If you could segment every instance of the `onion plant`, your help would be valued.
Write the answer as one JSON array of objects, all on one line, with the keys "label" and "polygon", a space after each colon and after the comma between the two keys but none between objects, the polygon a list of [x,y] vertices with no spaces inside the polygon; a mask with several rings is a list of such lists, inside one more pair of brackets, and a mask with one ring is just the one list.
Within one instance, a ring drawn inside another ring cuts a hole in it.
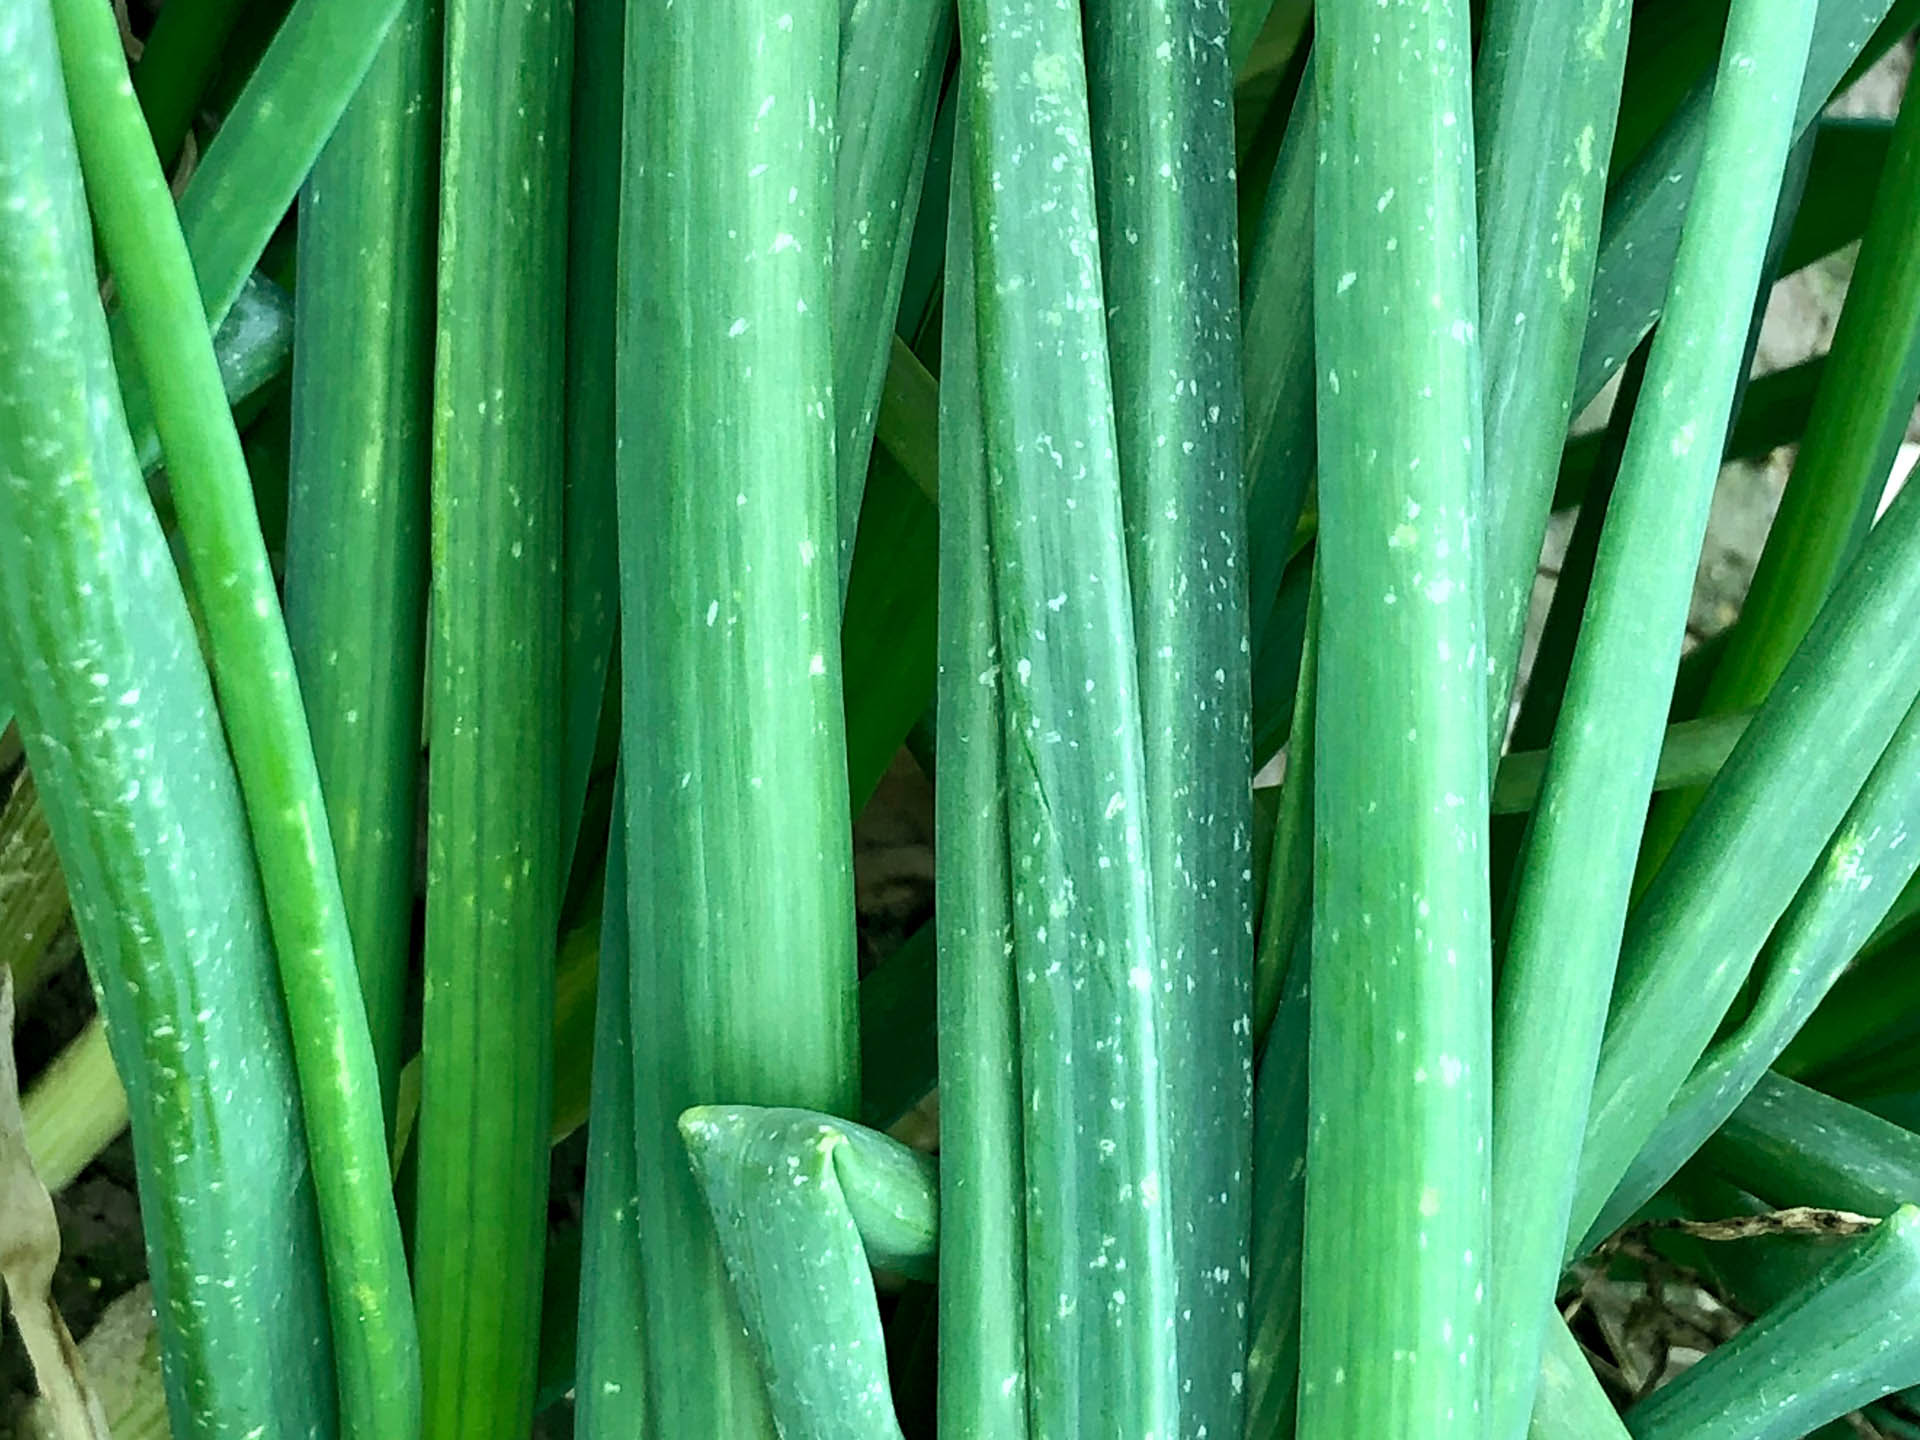
[{"label": "onion plant", "polygon": [[[116,1425],[177,1440],[1107,1436],[1143,1440],[1735,1440],[1920,1433],[1920,844],[1920,493],[1886,484],[1920,391],[1920,90],[1892,120],[1836,121],[1828,101],[1920,25],[1920,0],[534,0],[128,0],[7,0],[0,25],[0,987],[35,1014],[61,965],[84,962],[95,1004],[1,1102],[0,1192],[30,1197],[38,1249],[6,1260],[49,1397],[29,1433],[96,1434],[75,1369],[108,1353],[47,1344],[45,1199],[131,1130],[157,1342],[109,1387]],[[1688,649],[1688,604],[1722,466],[1790,448],[1791,478],[1730,633]],[[902,932],[857,905],[855,823],[887,806],[889,769],[931,787],[932,877]],[[1768,377],[1748,374],[1768,287],[1861,240],[1831,353]],[[1690,1368],[1653,1364],[1609,1316],[1629,1297],[1668,1332],[1705,1306],[1732,1320]],[[1537,561],[1553,513],[1579,512],[1537,663],[1524,657]],[[1604,431],[1568,428],[1618,378]]]}]

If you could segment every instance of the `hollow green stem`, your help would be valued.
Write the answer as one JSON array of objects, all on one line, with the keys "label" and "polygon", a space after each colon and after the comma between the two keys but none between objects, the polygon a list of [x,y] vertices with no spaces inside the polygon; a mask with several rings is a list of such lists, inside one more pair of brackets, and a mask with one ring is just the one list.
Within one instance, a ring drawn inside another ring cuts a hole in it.
[{"label": "hollow green stem", "polygon": [[412,934],[427,589],[435,185],[439,132],[440,6],[432,0],[409,0],[353,104],[313,170],[302,199],[285,587],[288,629],[327,810],[389,1129],[401,1052]]},{"label": "hollow green stem", "polygon": [[[676,1121],[687,1106],[720,1101],[850,1113],[857,1103],[854,944],[840,665],[830,301],[839,0],[761,0],[715,7],[647,0],[629,7],[621,250],[624,297],[616,335],[624,706],[636,1155],[646,1186],[639,1221],[645,1279],[648,1412],[660,1435],[771,1436],[767,1392],[725,1278],[712,1219],[685,1163]],[[736,235],[715,251],[708,236]]]},{"label": "hollow green stem", "polygon": [[1002,714],[1005,675],[997,631],[987,460],[982,424],[971,196],[971,128],[962,91],[948,218],[939,431],[942,485],[939,527],[939,696],[936,708],[936,911],[938,1054],[942,1117],[940,1306],[939,1423],[944,1434],[1027,1434],[1024,1131]]},{"label": "hollow green stem", "polygon": [[145,379],[210,640],[214,676],[257,855],[291,1026],[326,1256],[343,1430],[352,1435],[410,1433],[419,1404],[418,1353],[399,1224],[388,1181],[379,1079],[315,760],[247,470],[198,298],[192,258],[131,88],[113,15],[81,0],[59,0],[54,9],[81,156],[101,240]]},{"label": "hollow green stem", "polygon": [[[1383,10],[1366,0],[1342,0],[1316,7],[1318,166],[1315,176],[1314,306],[1318,376],[1320,649],[1316,660],[1314,934],[1298,1434],[1305,1440],[1341,1440],[1360,1435],[1479,1436],[1485,1395],[1490,937],[1487,873],[1487,747],[1479,362],[1467,5],[1447,0]],[[1390,1170],[1376,1163],[1382,1147],[1399,1158]]]},{"label": "hollow green stem", "polygon": [[1592,584],[1541,789],[1524,847],[1499,998],[1494,1063],[1494,1329],[1490,1348],[1498,1436],[1522,1434],[1579,1175],[1585,1178],[1580,1129],[1591,1098],[1631,890],[1639,833],[1650,796],[1724,436],[1740,374],[1746,329],[1723,318],[1749,312],[1765,259],[1774,208],[1753,199],[1778,194],[1792,140],[1792,100],[1802,80],[1818,0],[1734,0],[1699,171],[1661,325],[1655,336],[1594,560]]},{"label": "hollow green stem", "polygon": [[419,1164],[414,1246],[428,1440],[501,1440],[528,1432],[535,1403],[545,1235],[554,941],[561,895],[559,733],[548,712],[562,679],[563,418],[567,117],[572,15],[566,0],[543,0],[502,11],[479,0],[448,0],[446,16],[432,453],[427,872]]},{"label": "hollow green stem", "polygon": [[1184,0],[1152,8],[1101,0],[1086,7],[1088,74],[1107,333],[1135,643],[1156,964],[1155,1044],[1178,1061],[1161,1067],[1164,1114],[1184,1118],[1166,1130],[1165,1171],[1173,1233],[1182,1433],[1236,1434],[1243,1428],[1252,1119],[1251,686],[1245,562],[1238,272],[1232,261],[1236,220],[1227,7],[1223,0]]}]

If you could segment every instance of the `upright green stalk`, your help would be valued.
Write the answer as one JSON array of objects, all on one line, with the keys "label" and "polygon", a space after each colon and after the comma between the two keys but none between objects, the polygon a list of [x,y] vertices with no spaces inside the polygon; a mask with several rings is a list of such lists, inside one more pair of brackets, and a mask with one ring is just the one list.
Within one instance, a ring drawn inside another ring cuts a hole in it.
[{"label": "upright green stalk", "polygon": [[1490,1353],[1497,1437],[1523,1434],[1580,1158],[1580,1120],[1588,1104],[1631,888],[1638,838],[1652,786],[1728,418],[1740,372],[1747,327],[1725,321],[1748,313],[1757,287],[1793,130],[1792,100],[1800,86],[1818,0],[1734,0],[1700,169],[1661,327],[1655,334],[1594,563],[1590,597],[1521,864],[1496,1026],[1494,1171],[1495,1329]]},{"label": "upright green stalk", "polygon": [[[1912,240],[1920,225],[1920,86],[1903,103],[1871,219],[1794,468],[1742,609],[1706,690],[1700,713],[1720,714],[1756,706],[1763,701],[1824,602],[1835,580],[1864,542],[1920,389],[1920,248]],[[1701,799],[1697,789],[1665,800],[1650,822],[1648,869],[1662,858]]]},{"label": "upright green stalk", "polygon": [[1023,1121],[1002,714],[1005,676],[997,634],[974,295],[969,122],[957,124],[949,210],[940,399],[939,648],[936,765],[938,1062],[942,1120],[941,1193],[939,1428],[944,1435],[1027,1435]]},{"label": "upright green stalk", "polygon": [[68,92],[100,237],[150,396],[207,630],[221,709],[248,812],[291,1024],[325,1247],[343,1428],[350,1436],[411,1432],[419,1401],[418,1356],[399,1224],[389,1182],[379,1080],[316,766],[249,479],[198,298],[193,263],[128,78],[118,30],[111,13],[85,0],[58,0],[55,11]]},{"label": "upright green stalk", "polygon": [[1090,96],[1108,336],[1133,615],[1148,808],[1145,823],[1158,977],[1154,1037],[1173,1062],[1162,1070],[1164,1114],[1181,1118],[1166,1131],[1166,1171],[1173,1231],[1182,1434],[1236,1435],[1244,1423],[1252,1143],[1250,669],[1246,587],[1232,90],[1226,0],[1187,0],[1147,7],[1102,0],[1087,9]]},{"label": "upright green stalk", "polygon": [[[1305,285],[1311,207],[1288,159],[1301,162],[1320,148],[1310,105],[1291,124],[1248,266],[1246,329],[1252,607],[1255,654],[1259,655],[1274,594],[1291,544],[1294,518],[1313,466],[1311,367],[1298,325],[1308,306]],[[1604,219],[1571,403],[1576,412],[1595,396],[1659,317],[1703,140],[1708,96],[1704,88],[1675,115],[1653,152],[1614,186]],[[1797,114],[1797,129],[1805,130],[1862,52],[1868,53],[1891,0],[1830,0],[1822,5]],[[1491,431],[1502,435],[1510,422],[1532,435],[1543,417],[1524,404],[1508,421],[1500,393],[1489,391]],[[1530,575],[1535,558],[1519,537],[1504,542],[1511,567]],[[1565,65],[1577,57],[1548,49],[1552,91],[1566,85]],[[1578,164],[1582,127],[1557,130],[1557,152],[1565,165],[1569,139]],[[1572,4],[1539,5],[1542,25],[1555,24]],[[1503,164],[1499,178],[1526,188],[1529,175]],[[1589,83],[1596,78],[1584,49],[1577,56],[1579,71]],[[1566,233],[1556,228],[1548,234],[1549,260]],[[1516,102],[1540,98],[1540,90],[1515,91]],[[1531,139],[1524,127],[1509,132],[1517,146]],[[1557,314],[1561,304],[1550,288],[1545,298]],[[1488,293],[1501,294],[1501,280],[1493,276]],[[1545,270],[1558,282],[1558,265],[1549,263]],[[1582,170],[1583,185],[1595,178]]]},{"label": "upright green stalk", "polygon": [[839,142],[833,202],[834,265],[832,298],[839,562],[843,588],[849,574],[874,433],[928,155],[928,145],[942,86],[953,25],[951,0],[842,0],[837,112]]},{"label": "upright green stalk", "polygon": [[480,0],[448,0],[433,433],[427,900],[415,1262],[429,1440],[525,1436],[534,1404],[544,1254],[554,947],[561,891],[559,734],[549,715],[562,678],[563,378],[567,134],[572,10],[565,0],[538,0],[503,10]]},{"label": "upright green stalk", "polygon": [[392,1120],[411,956],[427,581],[434,247],[441,49],[439,0],[408,0],[360,93],[311,174],[301,204],[286,576],[287,623],[328,812],[388,1126]]},{"label": "upright green stalk", "polygon": [[1178,1434],[1181,1403],[1173,1318],[1177,1307],[1170,1142],[1160,1024],[1169,971],[1155,945],[1149,826],[1169,798],[1149,792],[1107,339],[1079,6],[1075,0],[965,0],[961,34],[975,43],[965,64],[979,365],[1003,699],[1025,1118],[1027,1306],[1030,1434]]},{"label": "upright green stalk", "polygon": [[1541,542],[1572,408],[1574,376],[1585,325],[1626,56],[1631,0],[1488,0],[1474,99],[1479,195],[1481,306],[1485,380],[1485,466],[1497,480],[1487,490],[1487,604],[1490,737],[1496,752],[1503,736]]},{"label": "upright green stalk", "polygon": [[839,658],[830,299],[839,0],[751,0],[716,6],[640,0],[630,7],[621,259],[624,296],[617,337],[624,708],[637,1161],[646,1186],[638,1219],[646,1288],[649,1421],[660,1436],[769,1436],[767,1399],[728,1287],[707,1208],[686,1166],[676,1121],[690,1104],[779,1104],[850,1115],[856,1103],[855,960]]},{"label": "upright green stalk", "polygon": [[1467,5],[1452,0],[1383,10],[1370,0],[1332,0],[1316,10],[1319,164],[1315,179],[1315,314],[1319,376],[1321,645],[1317,659],[1315,912],[1298,1434],[1305,1440],[1473,1436],[1483,1433],[1490,950],[1486,848],[1488,776],[1480,455],[1480,378]]},{"label": "upright green stalk", "polygon": [[1628,1412],[1629,1429],[1638,1440],[1791,1440],[1891,1392],[1920,1383],[1920,1336],[1913,1319],[1920,1302],[1920,1211],[1909,1205],[1896,1210],[1868,1235],[1848,1245],[1805,1284],[1679,1378]]},{"label": "upright green stalk", "polygon": [[318,1436],[336,1433],[337,1413],[322,1256],[292,1048],[243,807],[184,596],[141,479],[119,401],[48,0],[23,0],[0,14],[0,332],[0,662],[75,901],[75,917],[131,1110],[141,1209],[173,1434],[181,1440],[231,1440],[249,1433]]}]

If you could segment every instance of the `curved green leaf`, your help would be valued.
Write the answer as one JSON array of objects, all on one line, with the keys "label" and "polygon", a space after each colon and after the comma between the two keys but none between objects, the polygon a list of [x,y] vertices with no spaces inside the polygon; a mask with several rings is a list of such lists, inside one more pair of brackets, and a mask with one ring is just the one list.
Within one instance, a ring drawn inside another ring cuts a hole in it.
[{"label": "curved green leaf", "polygon": [[247,1433],[333,1434],[337,1416],[322,1256],[291,1044],[239,788],[214,718],[214,699],[176,573],[143,486],[119,404],[48,1],[27,0],[0,8],[0,128],[9,138],[0,181],[0,453],[0,661],[66,874],[111,1045],[127,1080],[145,1235],[174,1433],[181,1440],[222,1440]]},{"label": "curved green leaf", "polygon": [[1920,810],[1920,710],[1911,710],[1768,941],[1760,961],[1759,984],[1750,1007],[1735,1029],[1715,1042],[1694,1069],[1591,1228],[1606,1234],[1636,1211],[1725,1120],[1772,1063],[1920,867],[1920,846],[1910,845],[1909,819]]},{"label": "curved green leaf", "polygon": [[1799,1290],[1628,1413],[1628,1428],[1636,1440],[1791,1440],[1891,1392],[1920,1382],[1920,1209],[1902,1205],[1865,1237],[1848,1245]]},{"label": "curved green leaf", "polygon": [[118,28],[111,14],[84,0],[59,0],[54,7],[69,98],[101,245],[113,274],[130,343],[147,380],[185,545],[196,575],[221,712],[247,809],[294,1045],[325,1254],[343,1431],[352,1436],[411,1430],[419,1403],[418,1349],[401,1232],[388,1177],[379,1079],[317,767],[245,461],[205,323],[198,310],[194,264],[127,76]]},{"label": "curved green leaf", "polygon": [[705,1106],[685,1111],[678,1127],[707,1200],[736,1295],[766,1378],[778,1432],[792,1440],[900,1440],[887,1379],[886,1349],[871,1272],[874,1267],[931,1278],[938,1230],[938,1183],[933,1162],[895,1141],[850,1123],[808,1111]]},{"label": "curved green leaf", "polygon": [[1877,1216],[1889,1215],[1900,1205],[1920,1203],[1920,1136],[1869,1112],[1768,1071],[1703,1149],[1701,1158],[1743,1188],[1778,1206],[1809,1204]]}]

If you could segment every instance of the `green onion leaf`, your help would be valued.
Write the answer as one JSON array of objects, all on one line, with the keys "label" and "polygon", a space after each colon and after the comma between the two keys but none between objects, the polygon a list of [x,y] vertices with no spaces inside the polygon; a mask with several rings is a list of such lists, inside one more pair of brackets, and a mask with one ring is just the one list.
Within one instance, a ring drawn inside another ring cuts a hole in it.
[{"label": "green onion leaf", "polygon": [[1316,9],[1318,168],[1315,174],[1314,302],[1318,372],[1320,649],[1316,661],[1314,923],[1298,1435],[1304,1440],[1396,1435],[1463,1438],[1483,1433],[1490,978],[1479,368],[1467,6],[1450,0],[1383,10],[1366,0],[1325,0]]}]

